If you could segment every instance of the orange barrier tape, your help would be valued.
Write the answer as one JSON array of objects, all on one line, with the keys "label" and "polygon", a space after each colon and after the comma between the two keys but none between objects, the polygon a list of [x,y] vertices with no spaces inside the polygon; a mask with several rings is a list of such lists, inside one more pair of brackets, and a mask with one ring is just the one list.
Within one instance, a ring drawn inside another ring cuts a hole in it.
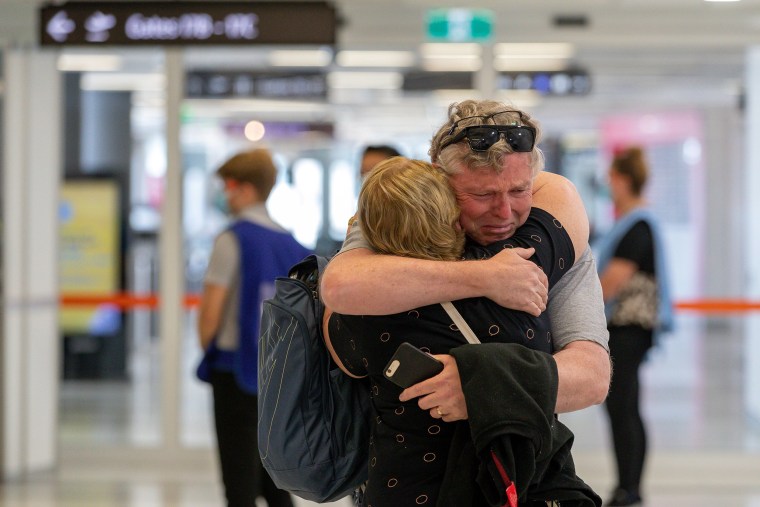
[{"label": "orange barrier tape", "polygon": [[679,301],[674,304],[676,311],[692,311],[702,313],[721,313],[750,312],[760,310],[760,301],[753,301],[738,299],[734,300],[730,299],[701,299],[703,300],[683,301]]},{"label": "orange barrier tape", "polygon": [[[69,293],[60,295],[60,305],[65,308],[78,307],[93,307],[103,305],[108,305],[115,306],[123,310],[145,307],[152,309],[158,308],[159,300],[157,295],[151,293],[142,295],[126,293],[97,295],[93,294],[73,294]],[[186,294],[182,305],[186,308],[190,308],[197,307],[200,302],[200,295],[196,294]]]},{"label": "orange barrier tape", "polygon": [[[145,307],[152,309],[158,308],[159,300],[158,296],[152,293],[142,295],[138,294],[124,293],[99,295],[66,293],[60,296],[60,305],[65,308],[78,307],[93,307],[101,305],[112,305],[124,310]],[[674,304],[676,311],[687,311],[710,314],[760,311],[760,301],[752,301],[740,299],[702,299],[689,301],[678,301]],[[184,308],[193,308],[198,306],[200,302],[200,294],[186,294],[183,302]]]}]

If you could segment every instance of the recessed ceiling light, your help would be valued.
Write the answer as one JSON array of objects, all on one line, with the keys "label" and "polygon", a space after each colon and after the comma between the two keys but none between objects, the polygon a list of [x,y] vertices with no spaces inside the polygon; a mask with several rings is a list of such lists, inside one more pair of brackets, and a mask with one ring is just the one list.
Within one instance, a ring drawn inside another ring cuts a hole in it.
[{"label": "recessed ceiling light", "polygon": [[554,59],[561,58],[569,58],[573,56],[575,51],[573,45],[566,43],[499,43],[494,45],[494,55],[500,58],[519,59],[548,58]]},{"label": "recessed ceiling light", "polygon": [[58,58],[57,65],[58,70],[64,72],[80,72],[91,71],[104,72],[121,70],[123,64],[123,60],[121,56],[113,54],[63,54]]},{"label": "recessed ceiling light", "polygon": [[332,60],[332,51],[325,49],[319,49],[317,50],[275,50],[270,52],[269,59],[271,66],[310,67],[324,67],[329,65]]},{"label": "recessed ceiling light", "polygon": [[424,70],[431,71],[478,71],[482,66],[482,48],[479,44],[471,43],[427,43],[420,46],[420,53],[422,56],[421,66]]},{"label": "recessed ceiling light", "polygon": [[427,71],[439,72],[448,71],[478,71],[482,66],[482,61],[479,56],[467,55],[455,56],[425,57],[422,62],[422,68]]},{"label": "recessed ceiling light", "polygon": [[420,52],[425,57],[449,57],[472,56],[480,56],[482,53],[482,48],[480,44],[472,43],[425,43],[420,46]]},{"label": "recessed ceiling light", "polygon": [[162,91],[165,86],[165,75],[157,73],[113,73],[87,72],[82,76],[81,85],[81,89],[89,91]]},{"label": "recessed ceiling light", "polygon": [[409,67],[414,65],[415,61],[414,53],[409,51],[369,51],[345,50],[339,52],[336,57],[336,63],[341,66],[346,67]]},{"label": "recessed ceiling light", "polygon": [[544,58],[524,59],[514,59],[499,57],[494,57],[494,66],[495,70],[504,72],[513,71],[558,71],[566,69],[568,65],[565,59]]}]

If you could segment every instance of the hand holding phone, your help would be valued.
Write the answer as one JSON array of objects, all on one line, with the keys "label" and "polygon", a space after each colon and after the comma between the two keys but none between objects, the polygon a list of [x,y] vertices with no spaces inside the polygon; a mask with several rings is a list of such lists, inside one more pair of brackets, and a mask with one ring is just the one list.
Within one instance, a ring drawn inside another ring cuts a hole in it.
[{"label": "hand holding phone", "polygon": [[400,387],[404,389],[438,374],[443,370],[443,364],[432,356],[407,342],[403,342],[398,348],[386,366],[383,373],[386,378]]}]

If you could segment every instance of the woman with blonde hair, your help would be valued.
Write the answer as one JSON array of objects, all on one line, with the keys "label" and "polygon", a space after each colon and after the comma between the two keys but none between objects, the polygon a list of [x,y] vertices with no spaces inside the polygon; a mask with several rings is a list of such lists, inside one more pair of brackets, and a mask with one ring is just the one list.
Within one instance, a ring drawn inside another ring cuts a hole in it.
[{"label": "woman with blonde hair", "polygon": [[381,170],[368,178],[360,190],[358,216],[370,244],[375,251],[386,254],[440,260],[460,260],[464,249],[465,235],[458,223],[459,209],[446,177],[442,172],[426,162],[398,157],[392,157],[376,167]]}]

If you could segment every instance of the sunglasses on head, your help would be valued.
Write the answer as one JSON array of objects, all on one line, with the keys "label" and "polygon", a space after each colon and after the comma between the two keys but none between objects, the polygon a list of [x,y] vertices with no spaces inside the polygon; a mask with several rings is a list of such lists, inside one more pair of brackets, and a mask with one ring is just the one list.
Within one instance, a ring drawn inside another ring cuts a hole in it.
[{"label": "sunglasses on head", "polygon": [[[503,137],[514,152],[531,152],[535,146],[536,131],[534,127],[522,125],[477,125],[464,127],[460,133],[441,146],[440,150],[466,139],[472,151],[485,152]],[[486,120],[500,114],[513,112],[520,115],[520,119],[524,120],[523,114],[518,111],[501,111],[490,115],[473,116],[462,118],[453,124],[448,134],[453,134],[460,121],[473,118],[482,118]]]}]

